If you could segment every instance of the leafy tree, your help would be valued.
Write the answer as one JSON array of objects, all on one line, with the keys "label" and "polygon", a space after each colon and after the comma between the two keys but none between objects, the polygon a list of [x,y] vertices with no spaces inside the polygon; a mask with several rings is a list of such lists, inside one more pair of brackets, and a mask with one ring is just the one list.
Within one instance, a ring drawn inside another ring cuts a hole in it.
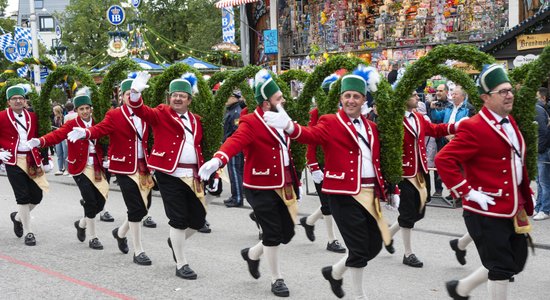
[{"label": "leafy tree", "polygon": [[[12,32],[13,34],[14,28],[15,24],[16,26],[16,21],[11,19],[6,18],[0,18],[0,26],[6,33],[8,32]],[[3,53],[3,49],[0,49],[1,52],[0,57],[0,70],[5,70],[11,63],[5,57]],[[5,1],[0,1],[0,7],[1,9],[2,2],[7,2]]]},{"label": "leafy tree", "polygon": [[6,0],[0,0],[0,16],[3,16],[5,12],[5,10],[8,5],[8,1]]}]

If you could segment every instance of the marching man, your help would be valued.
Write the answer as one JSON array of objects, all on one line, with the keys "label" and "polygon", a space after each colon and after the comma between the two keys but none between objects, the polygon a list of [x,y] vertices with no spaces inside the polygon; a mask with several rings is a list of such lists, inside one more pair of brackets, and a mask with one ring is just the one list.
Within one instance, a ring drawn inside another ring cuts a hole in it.
[{"label": "marching man", "polygon": [[93,140],[108,135],[110,140],[109,149],[108,171],[116,175],[127,210],[127,217],[120,227],[113,229],[112,234],[117,241],[119,249],[124,254],[129,252],[126,236],[129,230],[134,249],[134,263],[141,265],[149,265],[153,263],[143,250],[141,229],[140,222],[147,214],[151,201],[151,189],[154,185],[151,174],[147,166],[149,129],[148,124],[139,118],[128,105],[132,79],[127,79],[121,82],[120,88],[123,103],[121,107],[108,111],[103,121],[98,124],[86,129],[77,127],[68,135],[69,141],[78,140],[82,138]]},{"label": "marching man", "polygon": [[527,259],[529,234],[531,228],[528,217],[533,214],[533,204],[525,162],[526,144],[514,118],[509,115],[513,107],[514,98],[512,86],[504,68],[500,65],[495,64],[484,67],[479,77],[478,90],[484,105],[479,113],[461,124],[455,138],[436,155],[435,161],[441,177],[455,198],[463,197],[464,219],[468,232],[475,244],[483,265],[466,278],[459,280],[453,280],[446,283],[448,293],[454,299],[468,299],[471,291],[486,281],[490,300],[505,300],[510,279],[523,270]]},{"label": "marching man", "polygon": [[[423,115],[414,111],[417,108],[419,99],[415,91],[406,103],[406,108],[405,115],[403,119],[404,132],[403,151],[403,178],[398,185],[400,192],[400,204],[398,208],[399,212],[398,220],[390,228],[390,232],[392,236],[401,229],[405,253],[403,257],[403,264],[413,267],[419,268],[423,267],[423,262],[418,259],[412,250],[411,243],[411,233],[415,223],[424,218],[426,203],[430,197],[429,192],[430,189],[428,177],[428,171],[425,141],[425,136],[442,137],[455,133],[455,124],[433,124],[424,119]],[[393,246],[389,249],[386,247],[390,253],[393,253]]]},{"label": "marching man", "polygon": [[143,104],[141,93],[147,87],[147,82],[150,76],[147,72],[139,72],[131,85],[130,100],[128,104],[135,114],[152,127],[155,137],[155,142],[147,162],[149,168],[154,169],[159,188],[169,222],[170,230],[168,244],[171,248],[176,262],[176,276],[189,280],[197,279],[197,275],[189,266],[184,249],[188,238],[205,225],[206,205],[202,183],[198,175],[198,169],[204,163],[201,146],[203,131],[200,116],[189,112],[189,106],[197,89],[196,85],[197,79],[193,73],[186,73],[180,78],[172,80],[169,85],[169,105],[161,104],[155,108],[151,108]]},{"label": "marching man", "polygon": [[[75,221],[74,225],[77,231],[77,237],[80,242],[85,242],[87,234],[89,239],[89,247],[96,250],[102,250],[103,246],[97,237],[96,232],[96,215],[103,210],[108,194],[109,187],[103,169],[103,150],[101,145],[95,140],[80,140],[76,141],[71,141],[68,145],[68,171],[75,181],[80,191],[83,201],[84,213],[84,217],[79,220]],[[27,143],[31,147],[48,147],[59,143],[67,138],[67,134],[74,128],[86,128],[94,125],[94,121],[92,117],[92,104],[88,88],[83,86],[75,95],[73,101],[78,117],[67,122],[58,129],[46,135],[39,138],[33,138]]]},{"label": "marching man", "polygon": [[27,141],[38,136],[38,120],[35,114],[26,110],[27,103],[25,86],[17,85],[6,88],[6,93],[8,108],[0,112],[0,159],[5,165],[8,179],[13,190],[19,210],[9,215],[14,225],[14,233],[19,238],[25,235],[25,245],[30,246],[36,245],[36,239],[32,229],[30,212],[41,202],[44,192],[48,191],[49,186],[42,168],[42,160],[38,149],[33,149],[28,146]]},{"label": "marching man", "polygon": [[242,151],[245,157],[243,186],[246,198],[253,209],[256,219],[263,231],[263,240],[251,248],[241,249],[242,258],[247,262],[249,271],[252,277],[256,279],[260,278],[259,265],[261,255],[265,254],[271,273],[271,292],[280,297],[289,297],[289,290],[284,281],[279,265],[279,245],[289,243],[294,235],[294,219],[298,190],[298,181],[295,171],[290,151],[290,140],[282,129],[276,129],[267,125],[262,118],[267,111],[277,112],[277,106],[285,102],[283,95],[278,86],[266,70],[260,70],[255,77],[255,98],[258,104],[257,109],[253,113],[242,116],[237,131],[223,143],[212,159],[203,165],[199,172],[202,179],[206,180],[219,168],[226,164],[234,156]]},{"label": "marching man", "polygon": [[[315,126],[305,127],[293,123],[281,107],[278,113],[265,112],[264,117],[267,124],[276,128],[282,128],[299,142],[321,146],[325,156],[324,180],[321,191],[328,196],[332,215],[348,248],[348,254],[335,264],[322,268],[322,275],[329,283],[334,294],[341,299],[344,295],[343,285],[343,274],[347,271],[351,272],[353,292],[355,299],[367,299],[363,284],[363,273],[366,266],[380,251],[383,244],[392,244],[387,224],[382,215],[378,199],[385,198],[385,184],[380,168],[380,146],[376,124],[366,119],[361,113],[362,106],[365,102],[367,91],[376,92],[379,75],[374,68],[361,65],[351,74],[346,75],[341,79],[340,100],[342,107],[336,114],[323,115]],[[399,202],[396,194],[393,201]]]}]

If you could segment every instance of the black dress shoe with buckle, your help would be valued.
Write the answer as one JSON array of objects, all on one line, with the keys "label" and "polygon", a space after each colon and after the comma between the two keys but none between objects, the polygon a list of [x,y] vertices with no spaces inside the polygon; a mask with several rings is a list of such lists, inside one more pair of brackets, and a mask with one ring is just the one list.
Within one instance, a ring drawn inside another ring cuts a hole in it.
[{"label": "black dress shoe with buckle", "polygon": [[79,221],[75,221],[74,224],[75,227],[77,231],[77,237],[80,242],[84,242],[86,238],[86,229],[84,228],[79,227]]},{"label": "black dress shoe with buckle", "polygon": [[202,228],[199,229],[198,232],[203,233],[211,233],[212,230],[211,229],[209,226],[210,225],[206,220],[205,223]]},{"label": "black dress shoe with buckle", "polygon": [[345,253],[346,251],[346,249],[339,244],[338,240],[333,240],[335,241],[329,242],[327,243],[326,250],[337,253]]},{"label": "black dress shoe with buckle", "polygon": [[25,245],[30,246],[34,246],[36,245],[36,241],[35,237],[33,233],[28,233],[25,237],[25,242],[24,240]]},{"label": "black dress shoe with buckle", "polygon": [[466,255],[466,250],[462,250],[458,248],[458,239],[454,239],[450,241],[450,246],[455,253],[456,258],[458,262],[462,265],[465,265],[466,263],[465,257]]},{"label": "black dress shoe with buckle", "polygon": [[332,273],[332,266],[329,266],[322,268],[322,274],[323,276],[330,284],[332,292],[339,298],[343,298],[345,294],[342,288],[343,280],[343,279],[338,280],[334,279],[331,273]]},{"label": "black dress shoe with buckle", "polygon": [[311,241],[315,241],[314,228],[316,226],[312,225],[309,225],[306,223],[307,217],[302,217],[300,220],[300,224],[304,227],[306,234],[307,238]]},{"label": "black dress shoe with buckle", "polygon": [[152,265],[152,261],[149,258],[145,253],[146,252],[141,252],[137,257],[134,253],[133,262],[139,265]]},{"label": "black dress shoe with buckle", "polygon": [[98,250],[103,250],[104,247],[98,239],[99,238],[94,238],[89,241],[89,246],[91,249]]},{"label": "black dress shoe with buckle", "polygon": [[100,214],[100,220],[106,222],[114,222],[115,220],[108,211],[106,211],[102,214]]},{"label": "black dress shoe with buckle", "polygon": [[14,225],[14,232],[17,237],[20,238],[23,236],[23,227],[22,222],[16,220],[15,217],[17,214],[17,212],[12,212],[10,215],[10,219],[11,219]]},{"label": "black dress shoe with buckle", "polygon": [[127,254],[129,251],[127,240],[127,237],[121,238],[118,236],[118,229],[119,229],[118,227],[114,229],[113,228],[112,233],[113,237],[117,240],[118,247],[121,252],[125,254]]},{"label": "black dress shoe with buckle", "polygon": [[250,248],[246,248],[241,250],[241,255],[243,258],[247,263],[249,272],[253,278],[257,279],[260,277],[259,266],[260,260],[251,260],[248,254]]},{"label": "black dress shoe with buckle", "polygon": [[395,253],[395,249],[393,245],[393,239],[392,239],[389,245],[384,245],[385,248],[387,252],[391,254]]},{"label": "black dress shoe with buckle", "polygon": [[271,290],[273,294],[279,297],[289,297],[289,291],[283,279],[276,279],[276,281],[275,282],[271,284]]},{"label": "black dress shoe with buckle", "polygon": [[415,255],[416,254],[412,254],[407,257],[404,254],[403,259],[403,264],[407,265],[412,267],[419,268],[423,267],[423,262],[420,261]]},{"label": "black dress shoe with buckle", "polygon": [[193,280],[197,279],[197,274],[190,268],[188,264],[183,265],[180,269],[176,269],[176,276],[189,280]]},{"label": "black dress shoe with buckle", "polygon": [[446,288],[449,295],[449,296],[455,300],[468,300],[469,298],[469,296],[462,296],[457,293],[456,289],[458,285],[459,281],[457,280],[454,280],[446,282]]},{"label": "black dress shoe with buckle", "polygon": [[175,253],[172,246],[171,240],[169,237],[167,240],[168,245],[170,248],[172,252],[174,262],[178,263],[177,262],[177,260],[175,254]]},{"label": "black dress shoe with buckle", "polygon": [[157,223],[153,220],[151,216],[148,216],[143,222],[143,226],[150,228],[155,228],[157,227]]}]

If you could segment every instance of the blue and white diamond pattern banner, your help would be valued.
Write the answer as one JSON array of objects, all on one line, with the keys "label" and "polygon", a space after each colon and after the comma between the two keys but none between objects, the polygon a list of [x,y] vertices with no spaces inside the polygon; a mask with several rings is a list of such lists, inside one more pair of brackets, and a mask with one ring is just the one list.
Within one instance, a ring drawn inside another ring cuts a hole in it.
[{"label": "blue and white diamond pattern banner", "polygon": [[14,62],[20,60],[20,58],[19,54],[17,50],[16,44],[12,37],[11,33],[7,33],[0,36],[0,48],[4,55],[10,62]]},{"label": "blue and white diamond pattern banner", "polygon": [[233,8],[231,5],[230,7],[226,7],[222,8],[222,25],[223,41],[227,43],[235,44],[235,24],[234,17]]}]

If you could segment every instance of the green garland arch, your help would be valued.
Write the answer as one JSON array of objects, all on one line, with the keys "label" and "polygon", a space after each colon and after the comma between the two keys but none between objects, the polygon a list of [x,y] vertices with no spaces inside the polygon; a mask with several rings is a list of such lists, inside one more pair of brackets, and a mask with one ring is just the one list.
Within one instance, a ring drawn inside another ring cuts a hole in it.
[{"label": "green garland arch", "polygon": [[[50,110],[50,101],[49,97],[54,85],[65,80],[66,76],[78,79],[82,86],[86,86],[89,87],[92,93],[92,102],[94,105],[98,104],[99,98],[98,89],[91,75],[84,69],[71,65],[66,65],[58,68],[53,72],[49,74],[42,88],[39,100],[34,107],[39,116],[39,131],[41,136],[51,131]],[[94,110],[93,114],[94,120],[99,120],[103,118],[103,115],[100,115],[100,110]]]},{"label": "green garland arch", "polygon": [[155,107],[166,101],[166,92],[172,79],[180,78],[184,73],[189,72],[194,73],[197,78],[198,94],[194,95],[190,110],[202,117],[203,132],[208,134],[203,134],[203,155],[206,160],[210,159],[219,147],[223,136],[221,122],[223,115],[223,108],[215,107],[210,88],[200,72],[192,67],[182,63],[177,63],[167,68],[162,74],[155,77],[153,82],[149,82],[151,91],[147,94],[150,98],[145,100],[147,105],[151,107]]},{"label": "green garland arch", "polygon": [[550,46],[546,46],[536,60],[527,65],[520,67],[519,70],[512,72],[514,79],[518,80],[520,78],[524,78],[523,84],[520,89],[516,93],[512,114],[517,122],[527,146],[526,153],[526,162],[529,178],[533,179],[537,176],[538,136],[538,126],[533,122],[536,112],[534,108],[537,102],[536,93],[542,82],[545,81],[550,73]]},{"label": "green garland arch", "polygon": [[3,86],[9,78],[17,77],[17,69],[18,69],[27,65],[34,65],[36,64],[45,66],[52,71],[56,69],[57,65],[47,57],[40,57],[38,60],[33,57],[29,57],[13,63],[6,68],[0,76],[0,86]]},{"label": "green garland arch", "polygon": [[222,71],[214,73],[208,80],[208,84],[211,90],[213,88],[215,84],[221,82],[232,75],[235,71],[233,70],[224,70],[226,71]]},{"label": "green garland arch", "polygon": [[123,80],[127,78],[128,71],[135,71],[142,70],[138,63],[128,58],[118,59],[114,64],[112,64],[109,68],[106,75],[104,76],[103,81],[99,88],[98,106],[94,109],[98,110],[98,115],[101,118],[97,118],[96,121],[99,122],[102,120],[107,112],[111,107],[111,100],[115,86]]}]

